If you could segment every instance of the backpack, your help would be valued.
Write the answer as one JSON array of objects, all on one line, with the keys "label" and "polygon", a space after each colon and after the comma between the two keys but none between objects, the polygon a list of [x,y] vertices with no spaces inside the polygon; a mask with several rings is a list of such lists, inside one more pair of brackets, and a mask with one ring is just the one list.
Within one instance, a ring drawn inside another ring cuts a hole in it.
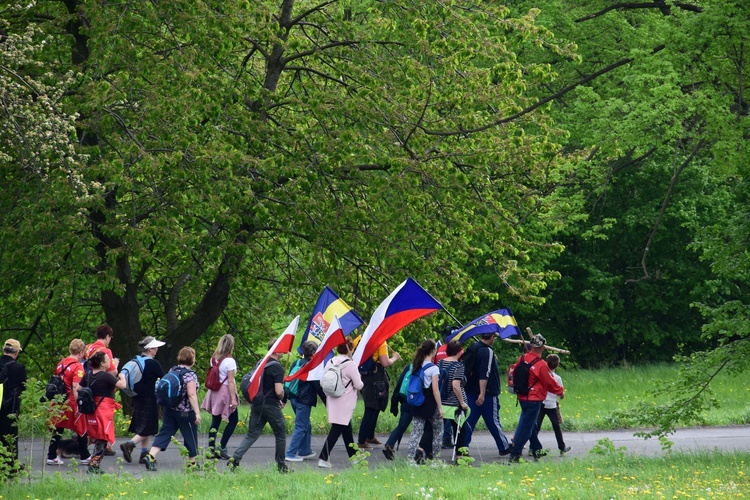
[{"label": "backpack", "polygon": [[417,407],[422,405],[425,401],[424,390],[424,373],[426,369],[436,365],[432,363],[428,362],[419,369],[416,373],[412,372],[409,378],[407,401],[412,407]]},{"label": "backpack", "polygon": [[126,386],[122,391],[126,394],[131,397],[137,396],[137,393],[134,389],[135,385],[141,381],[145,368],[146,356],[137,355],[136,357],[124,364],[120,372],[125,376]]},{"label": "backpack", "polygon": [[407,373],[404,374],[399,390],[400,395],[402,396],[405,401],[408,397],[408,390],[410,378],[410,370],[409,365],[406,366]]},{"label": "backpack", "polygon": [[222,383],[220,377],[219,368],[221,364],[225,358],[222,358],[217,361],[212,357],[210,363],[211,365],[208,370],[206,377],[204,386],[209,390],[213,391],[217,391],[221,389]]},{"label": "backpack", "polygon": [[155,384],[155,389],[157,404],[169,408],[174,408],[178,406],[185,396],[186,390],[183,378],[185,374],[189,371],[187,368],[178,367],[174,367]]},{"label": "backpack", "polygon": [[59,374],[53,374],[48,381],[45,387],[45,393],[44,400],[49,401],[53,400],[58,395],[62,395],[67,399],[67,388],[63,379],[64,374],[68,367],[69,367],[76,362],[74,361],[64,366]]},{"label": "backpack", "polygon": [[[260,383],[261,388],[253,400],[250,399],[249,394],[250,383],[254,373],[256,372],[262,360],[261,358],[255,365],[252,370],[244,375],[241,380],[240,387],[242,395],[247,402],[251,404],[258,404],[262,403],[268,394],[262,393],[262,379]],[[274,359],[269,358],[264,368],[273,363],[279,363]],[[262,378],[263,374],[260,375]]]},{"label": "backpack", "polygon": [[445,400],[449,396],[452,391],[452,381],[448,380],[449,376],[448,363],[442,360],[437,365],[440,371],[439,376],[439,388],[441,400]]},{"label": "backpack", "polygon": [[[288,398],[296,398],[299,393],[299,384],[300,380],[296,378],[292,380],[284,383],[284,389]],[[290,376],[296,373],[303,365],[304,360],[299,358],[292,366],[289,373]]]},{"label": "backpack", "polygon": [[[87,386],[83,386],[78,389],[76,402],[79,413],[87,415],[94,414],[98,406],[94,398],[93,393],[90,387],[91,372],[86,375],[87,379]],[[101,398],[100,403],[103,398]]]},{"label": "backpack", "polygon": [[514,393],[518,395],[525,396],[529,394],[531,388],[528,384],[531,367],[539,361],[541,361],[541,358],[534,359],[531,363],[527,363],[522,355],[516,365],[512,370],[512,373],[509,378],[509,385],[512,380]]},{"label": "backpack", "polygon": [[326,395],[326,396],[336,398],[340,397],[344,394],[346,387],[352,383],[352,381],[348,384],[344,385],[341,371],[345,365],[351,361],[346,359],[337,365],[331,362],[326,369],[323,374],[320,381],[321,388]]},{"label": "backpack", "polygon": [[483,348],[483,346],[490,348],[481,342],[477,341],[466,349],[460,360],[464,365],[465,376],[467,380],[471,380],[474,375],[474,367],[477,354],[479,350]]}]

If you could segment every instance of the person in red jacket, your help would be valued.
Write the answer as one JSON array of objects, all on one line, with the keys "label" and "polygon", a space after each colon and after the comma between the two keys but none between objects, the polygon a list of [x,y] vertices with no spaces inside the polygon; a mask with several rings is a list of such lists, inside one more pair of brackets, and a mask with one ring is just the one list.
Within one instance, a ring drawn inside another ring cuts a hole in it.
[{"label": "person in red jacket", "polygon": [[510,463],[518,462],[526,442],[530,440],[530,449],[534,459],[538,459],[542,454],[542,445],[537,436],[536,429],[538,415],[548,392],[552,392],[562,398],[564,397],[562,386],[558,384],[552,376],[548,365],[541,357],[546,345],[546,340],[542,335],[538,334],[533,336],[529,344],[530,350],[519,358],[518,363],[522,360],[529,364],[533,363],[530,368],[528,380],[529,391],[527,395],[518,394],[518,398],[521,408],[521,412],[515,432],[513,446],[510,456]]}]

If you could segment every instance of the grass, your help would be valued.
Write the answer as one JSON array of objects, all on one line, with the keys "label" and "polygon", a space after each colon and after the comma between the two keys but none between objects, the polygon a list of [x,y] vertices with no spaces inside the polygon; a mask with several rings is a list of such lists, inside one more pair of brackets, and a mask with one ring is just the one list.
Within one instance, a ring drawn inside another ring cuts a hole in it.
[{"label": "grass", "polygon": [[[399,460],[392,466],[381,466],[371,469],[358,466],[340,473],[323,473],[317,470],[299,471],[289,476],[281,476],[271,469],[246,470],[238,473],[161,473],[138,479],[128,475],[87,478],[81,483],[75,483],[76,497],[97,498],[169,498],[181,500],[211,498],[231,499],[266,498],[351,499],[355,498],[430,499],[470,498],[479,499],[507,498],[511,499],[692,498],[742,498],[750,495],[750,480],[748,476],[750,453],[722,453],[676,454],[658,458],[630,457],[619,451],[608,455],[552,462],[524,463],[510,466],[499,463],[473,467],[411,467]],[[3,499],[51,498],[68,498],[71,494],[71,480],[59,473],[54,476],[30,484],[1,486],[0,493]]]}]

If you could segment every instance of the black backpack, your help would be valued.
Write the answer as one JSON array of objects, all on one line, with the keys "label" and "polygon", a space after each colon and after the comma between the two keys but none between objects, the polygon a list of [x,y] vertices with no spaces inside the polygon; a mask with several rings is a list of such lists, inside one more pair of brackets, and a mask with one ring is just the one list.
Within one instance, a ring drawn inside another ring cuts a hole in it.
[{"label": "black backpack", "polygon": [[[250,401],[249,392],[250,382],[254,373],[258,368],[262,360],[261,358],[255,365],[251,371],[247,373],[242,377],[240,390],[244,398],[248,403],[255,404],[261,404],[269,394],[263,394],[263,382],[261,378],[260,383],[260,388],[254,399]],[[279,363],[274,359],[269,358],[264,366],[264,370],[272,363]],[[258,376],[263,377],[263,372]]]},{"label": "black backpack", "polygon": [[44,399],[47,401],[51,401],[58,395],[62,395],[67,399],[67,388],[64,382],[63,377],[65,372],[75,361],[64,366],[59,374],[53,374],[48,381],[45,387],[45,394]]},{"label": "black backpack", "polygon": [[532,386],[529,386],[529,376],[531,367],[539,361],[541,361],[541,358],[535,358],[531,363],[527,363],[522,355],[512,373],[514,391],[517,395],[526,396],[528,395]]},{"label": "black backpack", "polygon": [[474,375],[474,367],[477,354],[479,350],[485,347],[491,349],[490,347],[480,341],[476,341],[463,352],[465,353],[461,356],[460,361],[464,364],[464,368],[465,374],[467,381],[472,379]]},{"label": "black backpack", "polygon": [[448,364],[445,360],[441,360],[438,364],[439,371],[439,387],[441,400],[446,400],[452,390],[452,381],[448,380],[449,376]]},{"label": "black backpack", "polygon": [[[86,377],[87,386],[83,386],[79,388],[76,402],[79,413],[87,415],[94,414],[99,404],[95,402],[94,396],[90,386],[91,372]],[[101,398],[100,402],[104,399],[105,398]]]}]

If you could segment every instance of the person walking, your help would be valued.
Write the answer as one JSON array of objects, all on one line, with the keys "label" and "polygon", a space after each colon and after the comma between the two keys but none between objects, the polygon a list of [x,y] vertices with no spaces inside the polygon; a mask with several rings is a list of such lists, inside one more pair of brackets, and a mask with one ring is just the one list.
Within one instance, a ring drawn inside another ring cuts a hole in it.
[{"label": "person walking", "polygon": [[516,391],[521,408],[521,412],[514,436],[514,441],[510,457],[510,463],[519,462],[524,447],[527,441],[530,441],[530,450],[535,460],[542,456],[542,447],[537,435],[537,418],[548,392],[552,392],[560,396],[564,394],[563,387],[551,376],[549,366],[541,357],[546,345],[546,340],[540,333],[532,337],[529,343],[530,350],[520,357],[517,364],[524,362],[530,365],[528,376],[528,394],[524,395],[519,393],[516,385]]},{"label": "person walking", "polygon": [[155,358],[159,347],[164,346],[164,342],[156,339],[152,336],[146,336],[138,344],[141,354],[143,365],[141,380],[134,385],[133,390],[138,394],[132,398],[133,412],[128,432],[136,434],[129,440],[119,446],[127,463],[132,463],[132,454],[139,443],[141,448],[139,463],[145,463],[145,457],[148,452],[150,438],[158,433],[159,411],[155,393],[155,385],[158,379],[165,375],[162,366]]},{"label": "person walking", "polygon": [[351,446],[354,442],[351,420],[357,403],[357,391],[364,387],[361,375],[351,358],[354,347],[350,340],[336,348],[338,354],[326,363],[324,371],[332,365],[339,366],[343,365],[340,372],[342,382],[345,388],[344,393],[339,397],[327,397],[326,404],[327,416],[331,428],[319,456],[318,466],[322,468],[331,468],[330,453],[340,436],[344,442],[346,451],[350,459],[357,453]]},{"label": "person walking", "polygon": [[465,365],[467,380],[465,390],[470,411],[467,421],[466,434],[466,446],[470,446],[473,429],[481,416],[494,439],[500,455],[504,456],[510,454],[510,447],[509,442],[503,431],[499,416],[500,407],[499,396],[501,391],[499,370],[497,364],[497,359],[492,348],[497,337],[494,333],[481,336],[479,341],[469,346],[462,359],[471,359],[471,366]]},{"label": "person walking", "polygon": [[[316,406],[319,396],[325,404],[326,397],[320,386],[320,382],[316,380],[305,381],[294,379],[297,383],[297,394],[288,398],[295,413],[295,425],[285,457],[286,462],[300,462],[306,459],[315,458],[318,454],[312,451],[311,445],[312,431],[312,426],[310,418],[312,408]],[[297,362],[297,370],[305,366],[316,352],[318,345],[312,341],[306,341],[302,345],[303,358]]]},{"label": "person walking", "polygon": [[177,354],[177,365],[169,370],[175,372],[180,376],[182,389],[182,397],[176,407],[163,407],[162,424],[161,429],[154,439],[152,446],[144,459],[147,471],[157,471],[158,467],[156,458],[159,452],[166,450],[173,436],[179,430],[183,438],[188,455],[188,468],[196,468],[196,464],[198,436],[198,427],[201,421],[201,415],[197,397],[199,387],[198,376],[192,369],[196,359],[196,354],[194,349],[190,347],[183,347]]},{"label": "person walking", "polygon": [[432,427],[433,435],[432,445],[434,458],[438,459],[440,454],[443,426],[443,410],[439,386],[439,368],[431,362],[436,352],[435,342],[431,340],[426,340],[420,346],[415,354],[412,364],[411,376],[415,376],[421,369],[423,373],[423,386],[424,402],[418,406],[412,406],[412,429],[409,440],[408,457],[418,463],[423,463],[426,457],[425,450],[418,446],[427,423]]},{"label": "person walking", "polygon": [[[390,403],[392,416],[400,418],[395,429],[393,429],[386,442],[382,451],[387,460],[394,460],[396,450],[402,438],[412,421],[412,408],[401,393],[400,388],[406,377],[406,384],[411,373],[412,365],[408,364],[403,369],[395,385]],[[432,444],[432,440],[433,434],[431,426],[426,426],[421,440],[419,446],[424,450],[427,457],[431,459],[433,455]]]},{"label": "person walking", "polygon": [[62,436],[63,430],[67,428],[73,431],[77,437],[77,446],[80,457],[79,465],[88,465],[90,461],[90,454],[88,448],[86,417],[78,412],[76,400],[84,372],[81,362],[86,345],[81,339],[73,339],[69,345],[69,355],[61,360],[57,365],[54,373],[62,378],[66,391],[66,400],[59,404],[59,411],[53,413],[50,424],[53,430],[48,450],[46,464],[51,465],[65,465],[58,450]]},{"label": "person walking", "polygon": [[[251,404],[251,408],[247,433],[227,463],[230,472],[236,470],[243,456],[253,445],[257,440],[267,422],[273,431],[275,438],[275,462],[280,473],[286,473],[291,470],[285,465],[286,427],[284,416],[282,411],[286,401],[283,382],[285,373],[283,368],[279,361],[285,353],[272,353],[263,368],[260,391]],[[276,339],[272,339],[268,344],[269,350],[274,346]]]},{"label": "person walking", "polygon": [[[438,363],[439,370],[446,373],[446,389],[441,394],[445,422],[451,426],[452,436],[455,436],[455,449],[459,455],[463,454],[460,450],[466,447],[466,433],[467,429],[466,418],[468,411],[467,395],[464,388],[466,380],[464,373],[464,365],[458,359],[462,351],[461,345],[458,341],[454,340],[447,344],[446,351],[447,356]],[[462,420],[462,426],[458,426],[459,416]]]},{"label": "person walking", "polygon": [[84,375],[79,386],[90,388],[97,408],[93,414],[86,415],[87,430],[89,438],[93,441],[94,451],[89,462],[88,473],[95,474],[102,474],[101,465],[102,460],[105,455],[105,450],[115,442],[114,412],[121,407],[115,400],[115,389],[122,389],[126,387],[124,375],[120,374],[117,379],[109,370],[111,363],[108,355],[103,351],[97,351],[88,360],[91,370],[88,374]]},{"label": "person walking", "polygon": [[25,385],[27,378],[26,367],[16,360],[22,350],[20,342],[15,339],[9,339],[5,341],[0,359],[0,381],[3,385],[2,402],[0,406],[0,442],[8,452],[4,457],[7,469],[12,472],[18,472],[22,467],[18,460],[18,428],[16,419],[20,412],[20,400],[21,394],[25,389]]},{"label": "person walking", "polygon": [[[571,450],[571,447],[565,444],[563,436],[559,414],[559,403],[558,399],[562,399],[564,395],[559,396],[552,392],[548,392],[538,416],[536,429],[537,435],[541,427],[544,417],[547,416],[552,426],[560,455],[563,455]],[[551,377],[564,389],[561,377],[556,372],[560,362],[559,356],[555,354],[550,354],[545,360],[549,368]]]},{"label": "person walking", "polygon": [[[201,408],[209,412],[212,417],[209,429],[208,450],[208,457],[213,458],[227,460],[231,458],[226,448],[231,437],[238,423],[238,413],[239,397],[236,384],[237,364],[233,356],[233,352],[235,345],[235,338],[230,334],[225,334],[220,339],[210,361],[212,365],[218,366],[219,381],[221,385],[217,391],[209,389],[202,403]],[[221,438],[219,448],[216,448],[216,438],[222,421],[227,422]]]}]

